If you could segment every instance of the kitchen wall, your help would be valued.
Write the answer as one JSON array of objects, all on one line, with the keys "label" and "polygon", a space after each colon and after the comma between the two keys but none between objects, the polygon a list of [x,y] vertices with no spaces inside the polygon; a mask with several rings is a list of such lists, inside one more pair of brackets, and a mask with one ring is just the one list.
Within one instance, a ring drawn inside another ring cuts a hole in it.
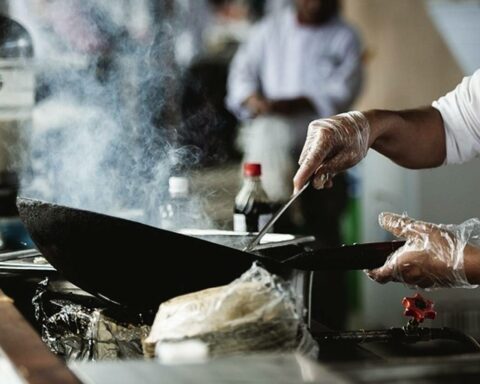
[{"label": "kitchen wall", "polygon": [[[360,109],[378,108],[401,109],[425,105],[454,88],[464,75],[460,67],[430,18],[424,2],[419,0],[386,1],[382,0],[344,0],[344,12],[349,21],[355,25],[362,34],[365,47],[366,79],[364,90],[356,106]],[[377,241],[387,239],[388,235],[377,226],[377,214],[382,211],[407,212],[411,215],[436,222],[457,223],[474,216],[480,217],[479,193],[480,189],[480,160],[461,166],[450,166],[428,171],[413,171],[402,169],[376,153],[370,153],[363,163],[362,236],[363,241]],[[361,281],[363,308],[361,319],[368,325],[399,325],[403,323],[400,302],[404,294],[414,293],[397,284],[378,286],[362,276]],[[449,300],[470,301],[480,296],[478,290],[429,294],[441,303]]]},{"label": "kitchen wall", "polygon": [[437,28],[443,37],[465,73],[472,73],[478,68],[480,61],[480,51],[478,48],[480,40],[480,24],[478,21],[480,17],[480,0],[423,0],[426,1],[427,8]]}]

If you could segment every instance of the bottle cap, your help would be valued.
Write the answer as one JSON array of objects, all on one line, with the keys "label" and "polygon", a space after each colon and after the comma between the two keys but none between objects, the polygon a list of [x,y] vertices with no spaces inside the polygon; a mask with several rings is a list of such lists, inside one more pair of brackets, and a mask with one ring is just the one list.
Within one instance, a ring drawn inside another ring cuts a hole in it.
[{"label": "bottle cap", "polygon": [[189,192],[189,182],[187,178],[183,177],[181,177],[173,176],[169,178],[169,192],[170,194],[181,195],[187,195]]},{"label": "bottle cap", "polygon": [[253,177],[257,176],[261,176],[261,164],[257,163],[245,163],[244,166],[244,175],[247,176]]}]

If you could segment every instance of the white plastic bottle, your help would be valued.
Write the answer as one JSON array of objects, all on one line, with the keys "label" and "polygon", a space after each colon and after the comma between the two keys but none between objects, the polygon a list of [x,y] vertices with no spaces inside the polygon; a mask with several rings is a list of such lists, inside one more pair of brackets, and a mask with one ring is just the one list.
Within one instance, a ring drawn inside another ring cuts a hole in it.
[{"label": "white plastic bottle", "polygon": [[190,225],[192,220],[191,216],[192,204],[189,192],[189,180],[185,177],[173,176],[169,178],[169,198],[160,207],[160,215],[161,227],[165,229],[172,230],[184,229]]}]

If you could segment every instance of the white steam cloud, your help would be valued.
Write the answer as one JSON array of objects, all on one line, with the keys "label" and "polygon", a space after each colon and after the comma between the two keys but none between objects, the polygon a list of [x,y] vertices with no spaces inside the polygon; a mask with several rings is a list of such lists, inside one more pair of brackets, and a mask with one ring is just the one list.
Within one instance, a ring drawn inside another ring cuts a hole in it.
[{"label": "white steam cloud", "polygon": [[[35,20],[37,28],[29,28],[31,33],[42,33],[33,40],[48,39],[55,48],[55,56],[36,58],[37,78],[42,93],[33,115],[33,128],[30,140],[30,163],[21,178],[22,195],[51,202],[113,215],[128,216],[136,212],[134,219],[155,226],[161,226],[158,213],[160,205],[167,197],[168,177],[173,173],[187,170],[198,163],[202,153],[194,146],[180,146],[177,127],[181,124],[177,108],[179,103],[178,86],[182,73],[174,63],[173,48],[177,25],[174,19],[151,20],[152,27],[140,38],[123,26],[105,4],[110,2],[95,1],[75,2],[63,0],[63,6],[75,6],[70,23],[80,23],[79,28],[71,28],[79,36],[61,36],[62,26],[37,27],[55,19],[44,14],[42,20]],[[200,196],[193,196],[191,222],[180,224],[185,227],[205,228],[211,225],[202,211],[202,200]],[[45,3],[62,3],[60,0]]]}]

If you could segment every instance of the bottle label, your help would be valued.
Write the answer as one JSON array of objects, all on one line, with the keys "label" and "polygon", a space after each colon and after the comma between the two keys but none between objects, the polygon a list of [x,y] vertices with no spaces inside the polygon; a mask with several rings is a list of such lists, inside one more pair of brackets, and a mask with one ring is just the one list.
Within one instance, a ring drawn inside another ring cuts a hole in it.
[{"label": "bottle label", "polygon": [[258,224],[258,230],[260,231],[268,222],[272,217],[273,216],[270,212],[269,214],[261,214],[259,215]]},{"label": "bottle label", "polygon": [[247,226],[246,219],[245,215],[235,213],[233,219],[233,230],[239,232],[247,232]]}]

